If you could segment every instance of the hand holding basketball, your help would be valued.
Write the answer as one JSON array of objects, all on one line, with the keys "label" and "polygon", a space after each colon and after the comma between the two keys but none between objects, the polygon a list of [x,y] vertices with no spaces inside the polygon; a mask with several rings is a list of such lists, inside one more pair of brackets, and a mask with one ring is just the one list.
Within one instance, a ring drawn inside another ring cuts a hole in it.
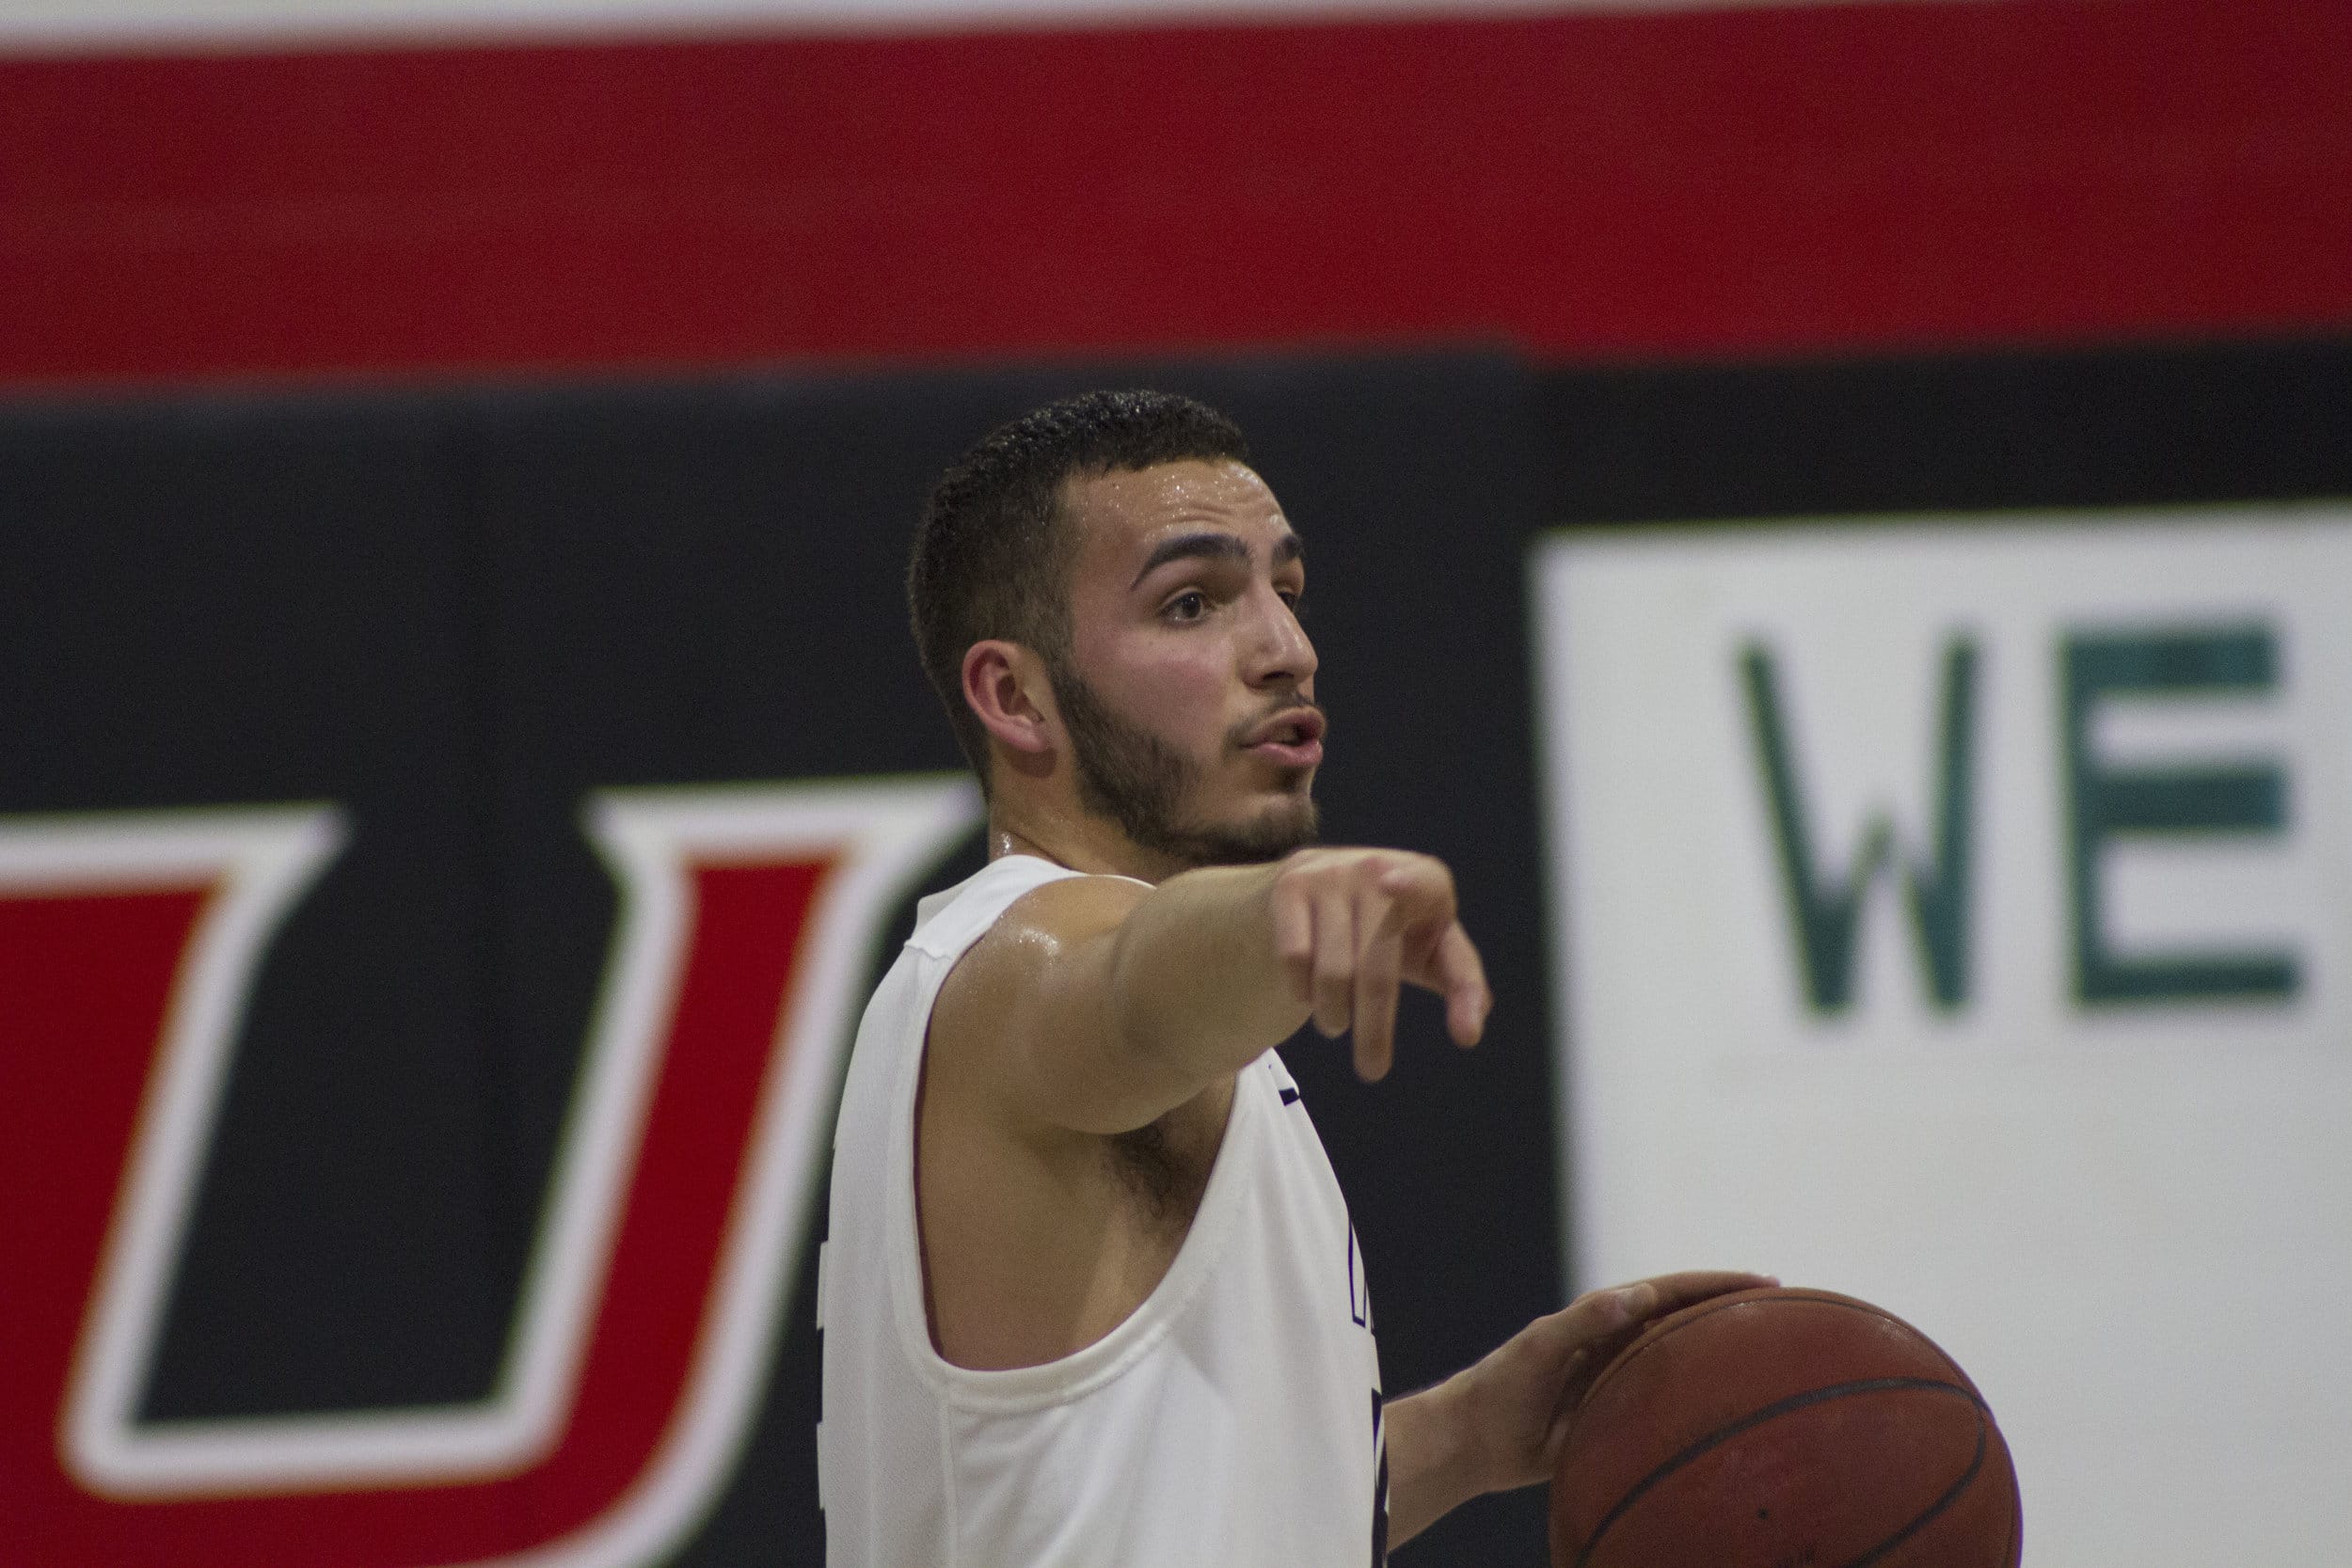
[{"label": "hand holding basketball", "polygon": [[1870,1563],[1882,1568],[2016,1568],[2023,1529],[2018,1487],[2004,1440],[1981,1395],[1950,1357],[1908,1323],[1866,1302],[1826,1291],[1773,1288],[1714,1300],[1659,1323],[1614,1358],[1582,1393],[1567,1443],[1559,1450],[1549,1510],[1554,1568],[1770,1568],[1791,1563]]},{"label": "hand holding basketball", "polygon": [[1773,1285],[1769,1277],[1740,1272],[1692,1270],[1587,1293],[1561,1311],[1540,1318],[1445,1386],[1461,1402],[1478,1492],[1518,1487],[1551,1479],[1578,1403],[1596,1374],[1654,1321],[1717,1295]]}]

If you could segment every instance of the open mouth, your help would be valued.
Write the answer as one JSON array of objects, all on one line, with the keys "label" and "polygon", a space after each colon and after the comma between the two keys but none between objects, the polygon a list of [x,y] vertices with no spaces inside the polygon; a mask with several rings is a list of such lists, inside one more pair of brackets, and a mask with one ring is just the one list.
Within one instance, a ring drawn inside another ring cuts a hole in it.
[{"label": "open mouth", "polygon": [[1312,708],[1299,707],[1277,715],[1255,727],[1245,743],[1246,749],[1281,766],[1298,768],[1312,767],[1322,759],[1322,738],[1327,725],[1321,714]]}]

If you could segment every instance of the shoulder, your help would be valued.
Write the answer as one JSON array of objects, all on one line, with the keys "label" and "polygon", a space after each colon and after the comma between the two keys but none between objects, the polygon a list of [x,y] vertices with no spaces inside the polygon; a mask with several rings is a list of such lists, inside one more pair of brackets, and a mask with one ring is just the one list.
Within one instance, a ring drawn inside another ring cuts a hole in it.
[{"label": "shoulder", "polygon": [[1018,993],[1050,979],[1057,969],[1084,958],[1088,949],[1117,931],[1152,888],[1124,877],[1084,875],[1059,878],[1028,890],[1014,900],[967,951],[942,989],[942,1006],[955,998],[1001,991],[998,1002],[1013,1002]]},{"label": "shoulder", "polygon": [[936,994],[926,1029],[926,1083],[939,1107],[987,1104],[1024,1122],[1036,1119],[1035,1105],[1052,1101],[1061,1084],[1046,1063],[1055,1055],[1050,1043],[1070,1031],[1099,1035],[1104,1022],[1097,1016],[1118,929],[1151,888],[1115,876],[1073,876],[1044,883],[1021,895],[960,958]]}]

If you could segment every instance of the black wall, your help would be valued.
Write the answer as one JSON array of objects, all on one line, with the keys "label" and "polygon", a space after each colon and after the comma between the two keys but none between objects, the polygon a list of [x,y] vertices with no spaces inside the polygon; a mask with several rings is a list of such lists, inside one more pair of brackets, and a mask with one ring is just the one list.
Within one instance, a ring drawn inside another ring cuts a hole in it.
[{"label": "black wall", "polygon": [[[1201,394],[1239,418],[1311,553],[1311,620],[1334,729],[1322,789],[1328,837],[1427,848],[1454,863],[1500,997],[1488,1043],[1466,1057],[1445,1046],[1433,1005],[1407,1006],[1399,1070],[1368,1089],[1311,1033],[1287,1049],[1349,1195],[1370,1263],[1389,1388],[1401,1393],[1454,1369],[1563,1297],[1523,562],[1530,538],[1550,524],[2352,494],[2352,343],[2286,344],[1785,366],[1538,372],[1491,355],[1301,359],[524,390],[241,396],[0,410],[0,815],[332,799],[350,811],[355,839],[271,952],[248,1023],[145,1409],[158,1419],[479,1399],[494,1376],[606,945],[613,892],[576,826],[583,793],[611,785],[953,769],[958,757],[905,635],[898,582],[910,524],[930,480],[971,438],[1035,402],[1089,385],[1158,384]],[[680,1563],[815,1562],[815,1336],[804,1268],[762,1417],[734,1481]],[[1399,1557],[1406,1563],[1540,1561],[1541,1494],[1475,1503]],[[938,886],[977,863],[977,840],[938,869]]]}]

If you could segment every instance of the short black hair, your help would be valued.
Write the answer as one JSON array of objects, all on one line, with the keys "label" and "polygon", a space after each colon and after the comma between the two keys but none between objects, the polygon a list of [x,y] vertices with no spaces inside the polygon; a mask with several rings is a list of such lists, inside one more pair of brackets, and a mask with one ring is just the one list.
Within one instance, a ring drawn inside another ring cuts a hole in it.
[{"label": "short black hair", "polygon": [[985,786],[989,780],[987,732],[961,695],[963,656],[978,641],[998,638],[1024,644],[1057,665],[1067,658],[1070,636],[1067,593],[1069,560],[1060,492],[1069,480],[1183,461],[1251,461],[1240,428],[1225,415],[1191,398],[1155,390],[1098,390],[1047,404],[992,432],[963,454],[934,486],[917,529],[908,576],[908,594],[914,637],[926,673],[944,702],[960,744]]}]

